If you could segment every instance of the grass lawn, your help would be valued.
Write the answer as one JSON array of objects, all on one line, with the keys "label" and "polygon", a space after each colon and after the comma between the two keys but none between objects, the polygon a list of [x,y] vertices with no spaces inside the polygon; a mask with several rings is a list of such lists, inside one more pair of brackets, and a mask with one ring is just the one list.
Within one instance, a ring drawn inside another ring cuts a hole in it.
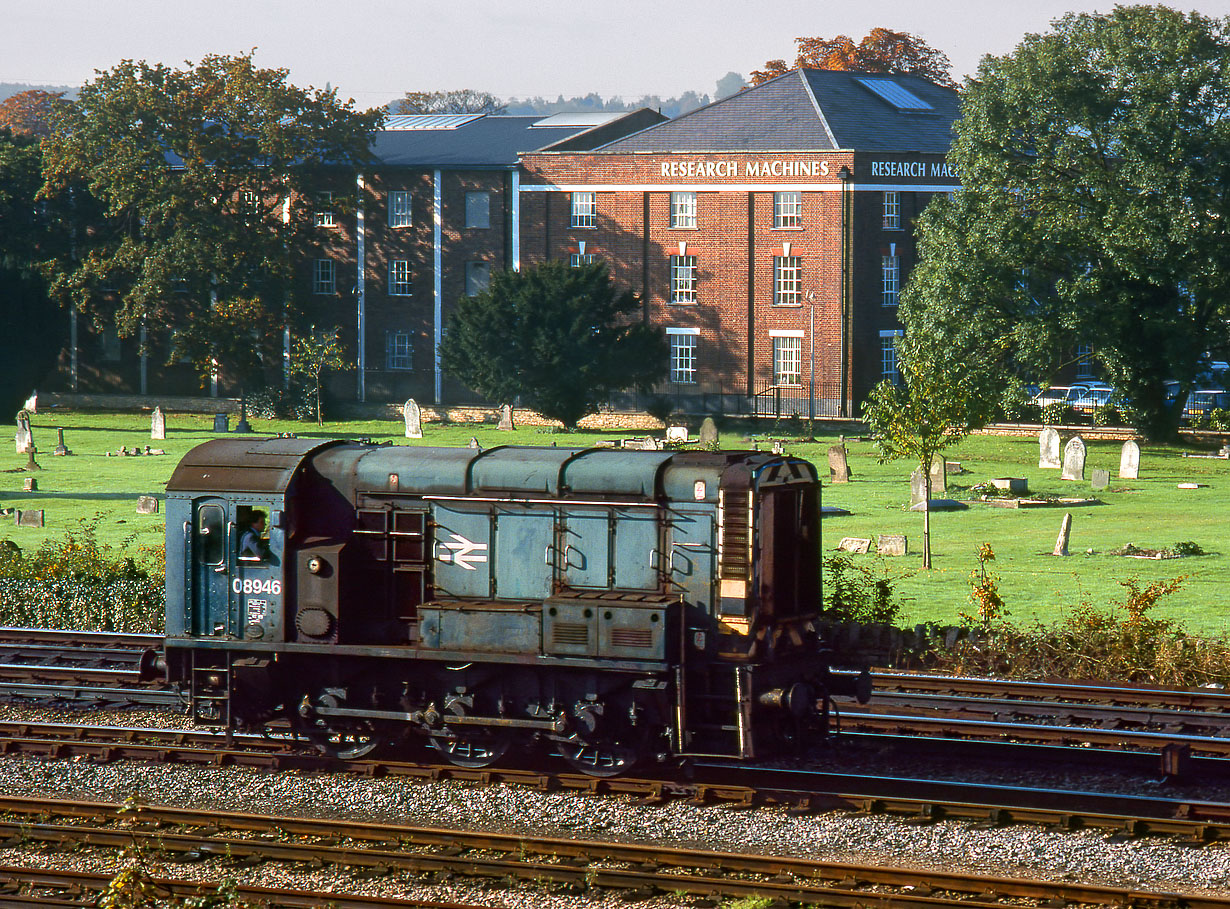
[{"label": "grass lawn", "polygon": [[[1001,577],[1000,589],[1013,619],[1054,621],[1066,607],[1085,601],[1100,607],[1122,595],[1118,580],[1136,577],[1142,582],[1185,576],[1182,590],[1161,602],[1154,614],[1176,620],[1193,632],[1218,636],[1230,631],[1230,546],[1225,518],[1230,514],[1230,461],[1183,458],[1183,448],[1143,446],[1139,481],[1117,480],[1120,443],[1089,441],[1086,474],[1101,466],[1112,471],[1111,487],[1097,496],[1105,504],[1072,509],[1071,557],[1050,556],[1065,508],[1011,510],[972,504],[967,511],[932,514],[933,571],[922,572],[920,556],[922,516],[901,510],[909,496],[909,462],[877,463],[873,443],[851,440],[848,444],[854,483],[824,487],[824,503],[849,509],[851,516],[826,519],[824,547],[832,551],[843,536],[873,537],[880,533],[907,533],[912,554],[903,558],[853,557],[892,578],[905,606],[902,620],[952,622],[968,606],[968,580],[980,543],[991,543],[998,559],[989,567]],[[137,496],[161,493],[180,455],[213,436],[211,415],[168,414],[166,442],[149,440],[149,415],[49,412],[33,416],[39,465],[37,492],[23,493],[25,455],[0,452],[0,505],[47,511],[45,530],[4,525],[0,534],[24,548],[36,547],[45,536],[56,538],[98,515],[99,540],[110,544],[156,545],[163,534],[163,516],[136,515]],[[392,439],[395,444],[465,445],[473,435],[485,447],[507,444],[583,447],[621,432],[550,432],[532,428],[500,433],[493,426],[428,424],[423,442],[403,439],[401,420],[328,423],[321,432],[309,423],[251,420],[257,433],[296,432],[299,436]],[[949,460],[960,460],[968,473],[950,478],[949,497],[962,499],[968,487],[997,476],[1027,477],[1031,493],[1088,494],[1089,483],[1060,482],[1057,471],[1037,470],[1037,439],[977,436],[947,453]],[[1161,562],[1105,555],[1128,542],[1143,548],[1163,548],[1190,539],[1210,555]],[[826,436],[816,443],[787,445],[788,452],[813,460],[827,479],[827,448],[836,438]],[[107,451],[148,445],[165,449],[166,456],[105,457]],[[57,427],[63,427],[72,457],[53,457]],[[750,447],[740,434],[724,434],[724,447]],[[1200,489],[1178,490],[1181,481],[1207,484]]]}]

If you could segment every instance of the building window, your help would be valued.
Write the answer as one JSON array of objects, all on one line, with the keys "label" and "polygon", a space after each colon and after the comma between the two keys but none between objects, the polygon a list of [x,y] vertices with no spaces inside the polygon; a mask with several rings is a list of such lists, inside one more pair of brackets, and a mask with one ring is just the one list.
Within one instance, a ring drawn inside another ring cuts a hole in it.
[{"label": "building window", "polygon": [[388,294],[396,296],[404,296],[412,294],[410,264],[408,260],[391,260],[389,264],[388,277]]},{"label": "building window", "polygon": [[697,303],[697,257],[690,255],[676,255],[670,257],[670,303]]},{"label": "building window", "polygon": [[572,192],[571,197],[571,213],[570,226],[581,228],[596,228],[596,194],[592,192]]},{"label": "building window", "polygon": [[330,259],[315,259],[313,270],[313,294],[331,294],[335,293],[336,286],[334,262]]},{"label": "building window", "polygon": [[900,335],[900,331],[886,331],[880,333],[881,361],[881,379],[896,384],[900,384],[900,378],[897,355],[896,340]]},{"label": "building window", "polygon": [[469,228],[484,229],[490,228],[490,192],[467,192],[465,196],[465,226]]},{"label": "building window", "polygon": [[793,306],[801,306],[801,266],[800,257],[794,256],[776,256],[774,260],[774,305]]},{"label": "building window", "polygon": [[317,209],[314,217],[316,227],[332,227],[336,226],[334,210],[332,210],[333,198],[333,191],[323,191],[318,194],[316,201],[317,203]]},{"label": "building window", "polygon": [[900,193],[896,191],[885,191],[883,202],[883,230],[895,230],[900,229]]},{"label": "building window", "polygon": [[411,191],[390,191],[388,195],[388,222],[390,227],[399,228],[411,226]]},{"label": "building window", "polygon": [[1076,351],[1076,374],[1077,378],[1092,378],[1094,375],[1093,362],[1093,349],[1091,345],[1086,345],[1082,344],[1077,346]]},{"label": "building window", "polygon": [[801,384],[801,365],[802,337],[796,336],[772,336],[773,356],[774,384],[796,386]]},{"label": "building window", "polygon": [[802,228],[802,193],[797,191],[774,192],[774,228]]},{"label": "building window", "polygon": [[894,255],[882,256],[882,305],[887,306],[897,306],[899,301],[900,279],[900,261],[898,256]]},{"label": "building window", "polygon": [[697,228],[696,205],[697,197],[695,192],[671,192],[670,197],[670,228]]},{"label": "building window", "polygon": [[570,253],[569,262],[570,267],[580,267],[584,265],[592,265],[596,261],[594,253]]},{"label": "building window", "polygon": [[677,384],[696,384],[696,345],[697,335],[693,333],[676,333],[668,331],[668,337],[670,344],[670,382]]},{"label": "building window", "polygon": [[104,362],[118,362],[122,359],[121,340],[117,329],[113,327],[103,328],[99,337],[100,349],[100,359]]},{"label": "building window", "polygon": [[465,296],[473,296],[487,289],[490,281],[490,266],[488,262],[474,261],[465,263]]},{"label": "building window", "polygon": [[412,368],[412,346],[410,333],[405,331],[386,331],[386,368],[390,370],[407,370]]}]

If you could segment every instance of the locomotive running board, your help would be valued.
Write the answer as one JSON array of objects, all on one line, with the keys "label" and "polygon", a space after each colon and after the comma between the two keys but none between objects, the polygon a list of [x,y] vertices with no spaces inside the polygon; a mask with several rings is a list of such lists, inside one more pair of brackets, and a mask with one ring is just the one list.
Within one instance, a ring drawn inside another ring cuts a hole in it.
[{"label": "locomotive running board", "polygon": [[[564,727],[563,716],[558,720],[542,720],[493,717],[441,715],[441,725],[448,726],[468,725],[473,726],[491,726],[507,728],[525,728],[557,733],[562,732]],[[311,707],[311,713],[321,716],[333,716],[375,720],[385,720],[421,724],[426,722],[421,714],[390,711],[328,707]]]}]

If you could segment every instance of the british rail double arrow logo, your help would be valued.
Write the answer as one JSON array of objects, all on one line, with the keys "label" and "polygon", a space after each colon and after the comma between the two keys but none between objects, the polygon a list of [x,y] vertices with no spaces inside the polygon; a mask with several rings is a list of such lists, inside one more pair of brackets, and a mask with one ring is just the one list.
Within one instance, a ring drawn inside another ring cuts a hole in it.
[{"label": "british rail double arrow logo", "polygon": [[487,563],[487,544],[473,542],[455,533],[449,532],[453,540],[442,542],[443,549],[438,552],[438,560],[443,563],[453,563],[467,570],[476,570],[474,563]]}]

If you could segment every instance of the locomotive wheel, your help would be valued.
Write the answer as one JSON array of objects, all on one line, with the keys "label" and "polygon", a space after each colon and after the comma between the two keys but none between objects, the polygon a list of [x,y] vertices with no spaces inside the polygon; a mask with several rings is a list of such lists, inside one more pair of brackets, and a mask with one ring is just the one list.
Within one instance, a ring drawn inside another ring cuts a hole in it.
[{"label": "locomotive wheel", "polygon": [[382,738],[366,725],[359,728],[332,728],[319,721],[313,725],[308,725],[300,732],[322,755],[341,760],[357,760],[369,754],[382,744]]},{"label": "locomotive wheel", "polygon": [[495,732],[471,732],[461,735],[447,736],[431,736],[431,745],[451,763],[457,766],[473,769],[484,768],[492,765],[505,755],[511,743],[511,736],[505,733]]},{"label": "locomotive wheel", "polygon": [[618,776],[635,766],[643,756],[646,736],[634,733],[616,738],[603,738],[589,741],[565,740],[557,742],[560,754],[573,768],[586,775],[603,778]]}]

